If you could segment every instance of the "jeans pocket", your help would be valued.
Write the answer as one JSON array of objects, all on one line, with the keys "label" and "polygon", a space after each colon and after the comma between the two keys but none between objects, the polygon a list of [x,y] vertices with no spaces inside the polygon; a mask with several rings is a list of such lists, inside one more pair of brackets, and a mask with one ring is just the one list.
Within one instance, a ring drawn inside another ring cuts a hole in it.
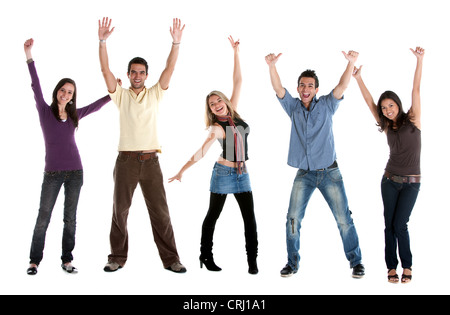
[{"label": "jeans pocket", "polygon": [[129,156],[128,154],[119,153],[117,157],[116,162],[126,162],[128,160]]},{"label": "jeans pocket", "polygon": [[334,168],[336,169],[332,169],[327,172],[327,176],[334,182],[341,182],[343,179],[342,175],[339,169],[340,168]]},{"label": "jeans pocket", "polygon": [[159,165],[159,158],[157,157],[153,158],[151,158],[151,162],[154,163],[152,164],[156,166]]},{"label": "jeans pocket", "polygon": [[43,174],[43,183],[46,184],[50,184],[56,181],[58,172],[52,171],[45,171]]},{"label": "jeans pocket", "polygon": [[229,176],[231,174],[231,170],[222,168],[218,168],[215,170],[216,176]]},{"label": "jeans pocket", "polygon": [[83,170],[76,170],[78,171],[74,171],[75,179],[80,182],[81,185],[83,185],[84,181],[84,175]]},{"label": "jeans pocket", "polygon": [[419,183],[412,183],[410,184],[412,189],[418,192],[420,191],[420,188],[421,184]]},{"label": "jeans pocket", "polygon": [[300,178],[305,176],[308,172],[307,170],[299,169],[296,175],[296,177],[299,177]]}]

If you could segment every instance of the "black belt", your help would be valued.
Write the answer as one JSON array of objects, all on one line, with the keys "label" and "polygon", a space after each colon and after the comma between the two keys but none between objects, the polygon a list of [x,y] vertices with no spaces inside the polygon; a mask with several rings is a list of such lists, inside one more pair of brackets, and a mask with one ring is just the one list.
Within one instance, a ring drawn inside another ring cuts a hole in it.
[{"label": "black belt", "polygon": [[329,166],[330,167],[314,170],[317,171],[323,171],[327,169],[337,168],[338,166],[338,164],[336,160]]},{"label": "black belt", "polygon": [[[338,166],[338,164],[336,160],[335,160],[329,167],[320,169],[312,170],[312,171],[324,171],[328,169],[330,169],[337,168]],[[307,171],[311,171],[311,170],[307,170]]]}]

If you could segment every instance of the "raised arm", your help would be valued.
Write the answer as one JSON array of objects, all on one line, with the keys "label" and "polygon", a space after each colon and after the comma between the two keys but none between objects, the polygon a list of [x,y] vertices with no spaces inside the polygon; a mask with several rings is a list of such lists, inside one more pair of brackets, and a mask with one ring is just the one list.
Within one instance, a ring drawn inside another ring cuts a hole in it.
[{"label": "raised arm", "polygon": [[171,50],[167,59],[166,66],[161,75],[159,81],[162,89],[164,90],[168,89],[171,78],[173,74],[178,57],[182,35],[185,25],[181,26],[181,21],[176,17],[173,21],[173,27],[170,27],[170,32],[173,40]]},{"label": "raised arm", "polygon": [[34,61],[32,63],[32,49],[34,45],[34,39],[28,39],[24,44],[24,49],[28,64],[28,68],[30,73],[31,79],[31,86],[33,91],[37,109],[40,111],[47,108],[49,106],[45,102],[42,91],[39,78],[37,72]]},{"label": "raised arm", "polygon": [[423,63],[423,58],[425,53],[424,49],[420,47],[416,47],[416,50],[410,49],[417,58],[417,63],[415,72],[414,77],[412,95],[412,105],[409,112],[410,114],[410,118],[414,125],[419,129],[421,129],[421,111],[420,88],[421,82]]},{"label": "raised arm", "polygon": [[285,89],[282,85],[281,80],[277,71],[276,67],[276,63],[281,55],[283,54],[279,52],[279,54],[275,56],[275,54],[270,54],[265,57],[266,63],[268,64],[269,68],[270,77],[273,89],[274,89],[278,97],[282,99],[285,95]]},{"label": "raised arm", "polygon": [[229,35],[229,40],[234,51],[234,59],[233,82],[233,89],[230,101],[231,101],[234,110],[238,109],[237,108],[240,96],[241,89],[242,83],[242,76],[240,63],[239,52],[239,44],[240,44],[239,40],[235,41],[234,40],[231,35],[230,37]]},{"label": "raised arm", "polygon": [[350,51],[346,54],[343,50],[342,52],[344,56],[348,61],[347,67],[342,75],[338,84],[335,88],[333,92],[333,94],[336,99],[340,99],[343,97],[344,93],[348,86],[351,79],[354,68],[354,66],[358,57],[359,53],[354,51]]},{"label": "raised arm", "polygon": [[204,143],[201,147],[188,161],[174,177],[169,178],[169,183],[175,180],[181,181],[184,172],[193,165],[204,157],[215,140],[216,140],[219,134],[220,137],[220,132],[215,132],[215,131],[217,127],[213,126],[210,133],[209,133],[207,138]]},{"label": "raised arm", "polygon": [[361,68],[358,68],[354,67],[353,77],[355,78],[357,82],[363,97],[377,123],[379,123],[379,119],[380,119],[377,111],[377,107],[375,103],[371,94],[365,84],[362,78],[361,72],[362,70],[362,66],[359,67]]},{"label": "raised arm", "polygon": [[114,93],[116,89],[117,82],[114,75],[111,71],[109,67],[109,63],[107,50],[106,43],[107,38],[111,35],[115,28],[114,26],[111,30],[111,24],[112,20],[104,17],[102,21],[99,20],[99,27],[98,31],[99,41],[99,57],[100,61],[101,69],[107,88],[110,93]]}]

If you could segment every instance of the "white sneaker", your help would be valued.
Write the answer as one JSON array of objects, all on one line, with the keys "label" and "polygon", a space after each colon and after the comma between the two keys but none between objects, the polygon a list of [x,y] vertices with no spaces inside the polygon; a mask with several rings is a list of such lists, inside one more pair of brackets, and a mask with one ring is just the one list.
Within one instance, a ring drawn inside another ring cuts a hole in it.
[{"label": "white sneaker", "polygon": [[63,264],[61,265],[62,269],[68,273],[77,273],[78,271],[70,262],[69,263]]}]

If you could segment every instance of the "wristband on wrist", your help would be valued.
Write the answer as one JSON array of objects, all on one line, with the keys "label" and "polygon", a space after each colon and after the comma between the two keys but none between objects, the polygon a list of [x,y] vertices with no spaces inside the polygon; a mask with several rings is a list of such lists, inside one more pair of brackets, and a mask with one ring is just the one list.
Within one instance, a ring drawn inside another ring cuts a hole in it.
[{"label": "wristband on wrist", "polygon": [[106,43],[106,40],[102,39],[101,38],[100,43]]},{"label": "wristband on wrist", "polygon": [[180,45],[180,42],[174,43],[176,42],[172,42],[172,45]]}]

